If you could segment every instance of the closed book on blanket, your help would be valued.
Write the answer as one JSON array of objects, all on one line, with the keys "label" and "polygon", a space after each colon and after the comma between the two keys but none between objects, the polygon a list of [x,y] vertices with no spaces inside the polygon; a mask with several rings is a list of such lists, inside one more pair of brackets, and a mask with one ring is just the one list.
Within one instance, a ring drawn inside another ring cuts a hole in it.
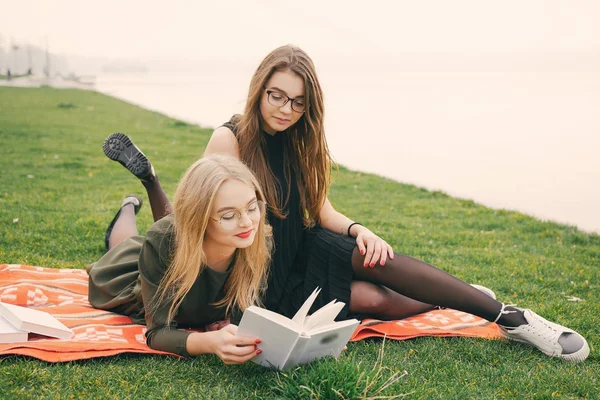
[{"label": "closed book on blanket", "polygon": [[24,342],[28,341],[28,332],[15,328],[10,322],[0,315],[0,343],[7,343]]},{"label": "closed book on blanket", "polygon": [[0,302],[0,315],[13,325],[17,329],[38,334],[61,339],[70,339],[75,333],[47,312]]},{"label": "closed book on blanket", "polygon": [[263,351],[251,360],[263,366],[284,370],[327,356],[338,357],[359,324],[359,320],[353,319],[335,322],[335,319],[345,304],[334,300],[307,317],[307,314],[320,291],[317,287],[292,319],[271,311],[255,306],[248,307],[242,317],[236,335],[256,337],[262,341],[257,347]]}]

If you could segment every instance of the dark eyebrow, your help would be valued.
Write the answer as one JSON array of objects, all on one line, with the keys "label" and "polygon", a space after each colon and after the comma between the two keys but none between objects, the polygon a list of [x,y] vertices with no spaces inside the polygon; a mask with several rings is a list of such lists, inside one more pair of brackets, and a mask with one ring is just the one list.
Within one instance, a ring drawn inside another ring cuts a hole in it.
[{"label": "dark eyebrow", "polygon": [[[287,95],[287,92],[284,90],[277,87],[272,87],[269,89],[272,89],[283,93]],[[299,95],[301,96],[297,96],[293,99],[303,98],[306,96],[303,95]]]},{"label": "dark eyebrow", "polygon": [[[218,208],[217,213],[219,213],[225,211],[234,210],[238,210],[237,208],[233,207],[223,207],[219,209]],[[258,201],[256,197],[254,197],[245,205],[247,206],[254,202]]]}]

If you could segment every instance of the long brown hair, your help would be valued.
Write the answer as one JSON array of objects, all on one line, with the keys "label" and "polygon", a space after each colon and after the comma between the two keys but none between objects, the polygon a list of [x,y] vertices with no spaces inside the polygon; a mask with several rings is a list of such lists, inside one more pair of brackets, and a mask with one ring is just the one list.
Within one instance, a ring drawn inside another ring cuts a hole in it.
[{"label": "long brown hair", "polygon": [[[254,189],[257,199],[264,201],[264,196],[256,179],[250,170],[239,160],[233,157],[215,155],[202,158],[189,167],[178,184],[173,204],[174,218],[174,255],[160,284],[157,293],[149,308],[150,314],[154,313],[165,298],[173,301],[168,314],[168,324],[199,275],[207,266],[203,245],[206,230],[216,194],[223,182],[230,179],[239,180]],[[235,306],[242,310],[259,301],[259,297],[264,289],[272,246],[271,237],[271,227],[266,224],[264,214],[259,223],[254,241],[249,247],[237,249],[233,267],[224,289],[225,297],[214,306],[226,306],[225,314],[229,314],[231,307]]]},{"label": "long brown hair", "polygon": [[[319,213],[325,202],[330,181],[330,173],[332,162],[324,132],[324,112],[323,95],[312,60],[303,50],[290,44],[277,48],[265,57],[252,77],[244,114],[237,120],[236,125],[241,159],[245,162],[256,175],[265,193],[271,212],[279,218],[286,218],[279,204],[286,204],[290,193],[291,171],[295,174],[299,191],[304,225],[309,227],[319,223]],[[264,87],[276,71],[291,71],[304,80],[305,110],[301,118],[285,132],[284,161],[285,174],[288,185],[285,198],[281,199],[276,187],[274,175],[267,163],[265,155],[266,142],[262,134],[263,120],[260,111],[260,102],[264,92]]]}]

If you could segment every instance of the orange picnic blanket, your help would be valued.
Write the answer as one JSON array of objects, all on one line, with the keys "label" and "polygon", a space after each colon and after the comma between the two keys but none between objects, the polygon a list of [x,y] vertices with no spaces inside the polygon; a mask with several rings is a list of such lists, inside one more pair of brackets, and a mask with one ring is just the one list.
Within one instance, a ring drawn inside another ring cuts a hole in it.
[{"label": "orange picnic blanket", "polygon": [[[51,314],[75,332],[72,339],[64,340],[29,334],[29,342],[5,344],[0,344],[0,355],[22,355],[34,357],[49,362],[61,362],[130,353],[159,354],[177,356],[174,354],[150,349],[145,342],[145,326],[133,323],[129,317],[93,308],[88,301],[88,277],[84,269],[56,269],[14,264],[0,264],[0,301],[8,303],[40,309]],[[362,320],[350,341],[356,341],[370,337],[386,337],[390,339],[404,340],[420,336],[460,336],[490,338],[500,338],[497,326],[472,315],[450,309],[433,311],[400,321],[380,321],[372,319]]]}]

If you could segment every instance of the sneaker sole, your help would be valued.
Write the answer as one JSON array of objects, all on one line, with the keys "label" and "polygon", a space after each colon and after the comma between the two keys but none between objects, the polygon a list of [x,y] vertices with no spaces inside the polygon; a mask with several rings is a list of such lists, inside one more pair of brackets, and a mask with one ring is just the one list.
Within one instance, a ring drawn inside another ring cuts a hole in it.
[{"label": "sneaker sole", "polygon": [[113,133],[106,138],[102,146],[104,154],[113,161],[117,161],[121,164],[139,179],[143,179],[152,173],[152,168],[149,161],[139,148],[138,149],[124,133]]}]

